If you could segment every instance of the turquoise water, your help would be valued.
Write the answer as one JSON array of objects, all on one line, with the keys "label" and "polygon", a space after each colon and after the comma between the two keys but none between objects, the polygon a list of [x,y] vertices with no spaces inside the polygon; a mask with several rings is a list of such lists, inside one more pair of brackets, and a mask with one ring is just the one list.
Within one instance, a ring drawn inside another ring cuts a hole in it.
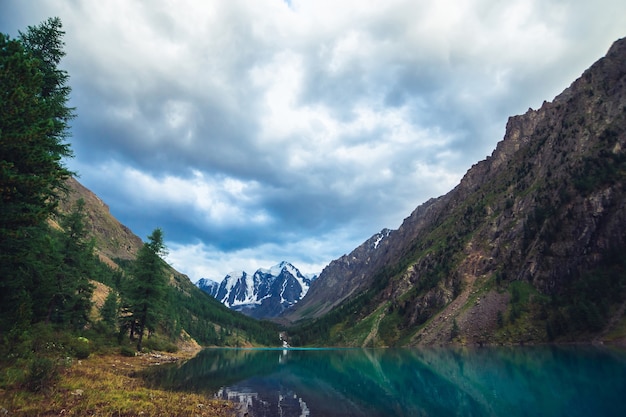
[{"label": "turquoise water", "polygon": [[626,416],[626,351],[591,347],[525,347],[495,348],[364,349],[278,350],[264,349],[207,349],[199,353],[195,358],[180,365],[154,368],[145,376],[152,384],[169,389],[191,391],[240,402],[241,412],[255,417],[292,416],[361,416],[365,417],[400,416]]}]

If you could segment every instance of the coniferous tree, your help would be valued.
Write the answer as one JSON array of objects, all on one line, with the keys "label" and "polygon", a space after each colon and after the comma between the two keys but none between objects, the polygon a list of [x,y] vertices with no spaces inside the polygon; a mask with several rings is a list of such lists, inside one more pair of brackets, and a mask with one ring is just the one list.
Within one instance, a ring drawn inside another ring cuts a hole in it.
[{"label": "coniferous tree", "polygon": [[126,322],[130,319],[130,331],[131,339],[135,333],[138,339],[137,346],[138,351],[142,350],[143,337],[145,331],[151,332],[155,331],[159,321],[159,315],[168,290],[167,283],[167,276],[164,269],[165,263],[160,257],[166,255],[166,248],[163,241],[163,231],[158,228],[148,237],[148,241],[140,249],[133,266],[132,277],[129,290],[127,294],[128,300],[129,315],[125,318]]},{"label": "coniferous tree", "polygon": [[33,297],[35,285],[46,285],[45,263],[55,261],[46,255],[51,243],[47,236],[46,220],[55,212],[64,187],[64,182],[71,174],[64,164],[63,158],[73,156],[69,144],[65,142],[73,109],[66,106],[69,94],[68,75],[57,67],[63,55],[61,23],[58,17],[47,21],[36,27],[29,27],[19,40],[15,40],[4,34],[0,34],[0,331],[12,328],[22,328],[37,318],[32,309],[43,301]]},{"label": "coniferous tree", "polygon": [[67,107],[70,89],[67,85],[68,74],[56,68],[64,53],[60,48],[63,44],[60,19],[54,18],[36,27],[29,27],[27,34],[21,34],[21,41],[13,40],[6,35],[0,34],[0,95],[0,141],[1,151],[0,169],[2,185],[2,233],[17,234],[20,228],[41,224],[55,212],[65,181],[72,173],[63,164],[63,158],[72,156],[70,145],[65,142],[69,129],[69,121],[73,116],[73,109]]},{"label": "coniferous tree", "polygon": [[115,328],[116,323],[118,316],[118,298],[116,292],[112,289],[107,296],[102,307],[101,306],[100,312],[101,318],[103,323],[111,330]]},{"label": "coniferous tree", "polygon": [[60,225],[63,231],[43,227],[36,233],[31,233],[33,251],[27,254],[21,261],[23,266],[21,276],[23,280],[28,280],[28,285],[24,285],[33,301],[31,321],[51,323],[74,329],[81,329],[87,324],[92,304],[91,299],[93,288],[89,278],[96,265],[93,240],[88,237],[83,212],[84,202],[80,199],[69,214],[60,217]]},{"label": "coniferous tree", "polygon": [[59,238],[59,249],[61,253],[61,264],[55,277],[55,281],[57,292],[50,305],[49,314],[53,312],[53,308],[57,308],[57,322],[67,324],[76,329],[82,328],[89,320],[88,315],[92,306],[91,299],[93,291],[93,286],[88,279],[95,267],[96,260],[94,256],[95,241],[89,237],[85,224],[85,215],[84,211],[85,203],[83,199],[79,199],[69,214],[62,217],[61,224],[64,231]]},{"label": "coniferous tree", "polygon": [[65,138],[69,121],[75,116],[73,108],[67,107],[67,102],[71,89],[68,84],[69,74],[65,71],[58,68],[62,58],[66,55],[63,49],[64,44],[63,37],[65,33],[62,29],[62,23],[59,17],[52,17],[37,26],[29,26],[26,32],[19,32],[19,37],[24,47],[39,63],[39,67],[43,75],[42,97],[46,99],[51,110],[54,114],[54,134]]}]

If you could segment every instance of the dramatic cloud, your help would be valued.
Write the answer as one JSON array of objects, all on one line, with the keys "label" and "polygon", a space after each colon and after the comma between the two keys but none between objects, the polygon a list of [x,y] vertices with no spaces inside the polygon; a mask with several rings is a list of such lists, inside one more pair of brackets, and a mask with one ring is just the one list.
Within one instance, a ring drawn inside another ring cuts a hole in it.
[{"label": "dramatic cloud", "polygon": [[220,279],[233,269],[255,270],[287,259],[306,272],[318,272],[329,262],[347,252],[384,227],[395,228],[418,204],[451,190],[470,166],[490,153],[503,135],[507,118],[554,98],[626,32],[626,5],[622,1],[454,0],[331,1],[327,0],[135,1],[42,0],[34,1],[3,0],[0,6],[0,29],[12,35],[51,16],[59,16],[64,23],[67,58],[62,63],[71,75],[72,99],[79,116],[74,122],[72,144],[77,157],[68,163],[81,174],[80,181],[108,203],[113,214],[143,238],[156,227],[163,227],[170,252],[169,261],[195,281],[201,277]]}]

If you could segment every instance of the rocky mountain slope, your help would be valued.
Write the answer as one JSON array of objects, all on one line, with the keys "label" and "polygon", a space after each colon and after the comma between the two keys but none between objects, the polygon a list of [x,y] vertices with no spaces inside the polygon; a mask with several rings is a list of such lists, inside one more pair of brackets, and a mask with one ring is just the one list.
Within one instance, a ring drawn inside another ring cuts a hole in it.
[{"label": "rocky mountain slope", "polygon": [[269,269],[258,269],[252,276],[243,271],[230,272],[220,283],[206,279],[199,280],[196,284],[199,288],[211,295],[228,307],[255,318],[269,318],[276,317],[286,309],[294,305],[305,296],[312,282],[316,277],[306,277],[298,269],[288,262],[283,261]]},{"label": "rocky mountain slope", "polygon": [[75,205],[76,201],[81,198],[85,201],[86,223],[91,235],[96,240],[96,247],[101,258],[108,259],[107,263],[114,259],[128,260],[134,259],[139,249],[143,244],[142,240],[129,229],[112,216],[107,206],[101,199],[75,179],[73,177],[68,179],[67,184],[69,191],[68,198],[61,202],[61,210],[65,212],[69,212],[71,207]]},{"label": "rocky mountain slope", "polygon": [[307,296],[303,298],[296,308],[288,309],[282,316],[291,321],[296,321],[303,318],[318,318],[325,314],[351,296],[358,294],[366,287],[370,285],[373,277],[372,272],[385,266],[390,248],[393,243],[389,238],[395,231],[385,229],[373,236],[349,254],[331,262],[322,272],[318,280],[312,284]]},{"label": "rocky mountain slope", "polygon": [[615,42],[609,52],[552,102],[544,102],[541,108],[509,119],[504,138],[489,157],[470,168],[458,186],[445,195],[420,205],[398,229],[375,235],[358,248],[327,266],[305,298],[282,316],[292,322],[308,323],[299,334],[303,342],[315,343],[314,336],[333,344],[356,345],[407,345],[453,343],[526,343],[575,340],[607,340],[624,336],[626,269],[626,136],[626,39]]}]

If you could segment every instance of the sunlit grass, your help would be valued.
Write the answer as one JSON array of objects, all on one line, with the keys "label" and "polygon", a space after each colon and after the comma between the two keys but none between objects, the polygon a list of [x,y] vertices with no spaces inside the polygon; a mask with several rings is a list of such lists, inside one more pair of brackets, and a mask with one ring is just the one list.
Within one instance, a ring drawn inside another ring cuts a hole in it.
[{"label": "sunlit grass", "polygon": [[109,354],[74,362],[71,366],[63,370],[59,382],[53,387],[49,387],[42,393],[35,394],[23,389],[18,385],[0,390],[0,410],[7,410],[8,415],[21,416],[54,415],[83,416],[217,416],[233,416],[236,412],[231,403],[212,399],[202,395],[180,392],[173,392],[148,388],[141,378],[132,376],[137,372],[149,366],[156,366],[159,360],[149,356],[140,356],[132,358]]}]

